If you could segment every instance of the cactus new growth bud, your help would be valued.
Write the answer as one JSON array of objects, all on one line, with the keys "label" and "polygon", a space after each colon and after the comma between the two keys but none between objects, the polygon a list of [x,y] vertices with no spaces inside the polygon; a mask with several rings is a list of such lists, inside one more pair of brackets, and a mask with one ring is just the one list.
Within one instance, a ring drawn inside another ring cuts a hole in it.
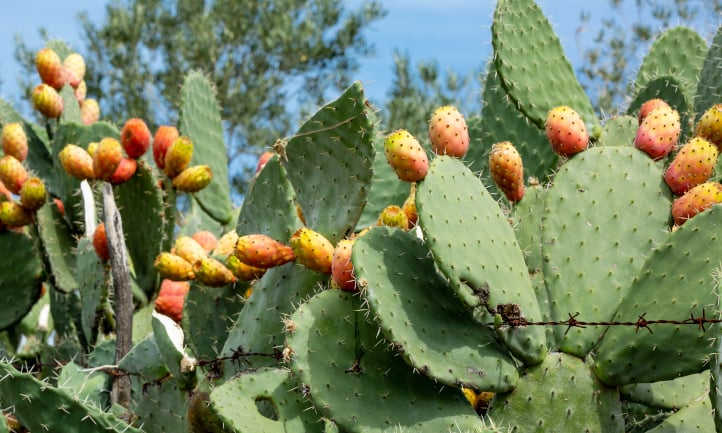
[{"label": "cactus new growth bud", "polygon": [[0,222],[9,227],[22,227],[30,224],[33,220],[32,213],[15,201],[4,201],[0,203]]},{"label": "cactus new growth bud", "polygon": [[342,290],[351,292],[355,292],[357,288],[356,280],[351,260],[352,248],[354,243],[354,239],[342,239],[337,244],[334,250],[332,261],[332,278],[336,285]]},{"label": "cactus new growth bud", "polygon": [[158,127],[153,138],[152,147],[153,156],[157,167],[162,170],[165,168],[165,157],[168,149],[179,136],[178,129],[172,126],[163,125]]},{"label": "cactus new growth bud", "polygon": [[646,117],[656,108],[661,107],[665,107],[670,110],[672,108],[664,100],[657,98],[644,102],[640,108],[638,116],[638,124],[642,125],[641,124]]},{"label": "cactus new growth bud", "polygon": [[260,172],[267,162],[274,154],[274,152],[269,151],[265,151],[260,155],[256,166],[255,173],[256,173]]},{"label": "cactus new growth bud", "polygon": [[[56,52],[50,48],[43,48],[36,53],[35,60],[36,69],[43,83],[57,90],[61,89],[68,81],[68,74],[63,65],[60,58]],[[47,116],[50,117],[58,117],[56,116]]]},{"label": "cactus new growth bud", "polygon": [[27,158],[28,150],[28,139],[22,124],[15,122],[4,124],[2,131],[2,147],[4,155],[14,156],[18,161],[23,162]]},{"label": "cactus new growth bud", "polygon": [[0,158],[0,182],[2,182],[8,190],[15,194],[19,194],[22,186],[25,183],[29,176],[27,171],[21,162],[13,156],[7,155]]},{"label": "cactus new growth bud", "polygon": [[86,65],[82,56],[77,53],[72,53],[66,57],[63,62],[63,66],[66,72],[68,82],[73,88],[77,88],[84,80],[86,69]]},{"label": "cactus new growth bud", "polygon": [[164,171],[168,177],[173,178],[175,177],[188,167],[191,161],[193,153],[193,144],[189,137],[181,136],[174,140],[166,152],[164,160]]},{"label": "cactus new growth bud", "polygon": [[213,180],[213,175],[210,166],[206,165],[197,165],[185,169],[173,178],[172,185],[179,191],[189,193],[194,193],[199,191],[206,187]]},{"label": "cactus new growth bud", "polygon": [[73,144],[69,144],[59,153],[59,160],[64,170],[71,176],[79,180],[94,179],[94,163],[93,158],[86,150],[79,146]]},{"label": "cactus new growth bud", "polygon": [[715,204],[722,203],[722,185],[718,182],[708,182],[695,186],[673,202],[672,209],[672,214],[675,225],[683,225],[687,220],[708,209]]},{"label": "cactus new growth bud", "polygon": [[19,193],[20,197],[20,201],[23,207],[31,212],[40,209],[45,204],[47,197],[46,187],[43,181],[36,177],[30,177],[22,186]]},{"label": "cactus new growth bud", "polygon": [[100,108],[97,101],[91,98],[87,98],[80,102],[80,107],[81,119],[84,125],[89,125],[94,123],[100,119]]},{"label": "cactus new growth bud", "polygon": [[62,114],[64,107],[64,103],[62,98],[58,92],[52,87],[46,84],[40,84],[34,88],[32,95],[32,102],[35,109],[46,117],[51,118],[58,118]]},{"label": "cactus new growth bud", "polygon": [[239,260],[248,265],[258,268],[269,268],[279,266],[290,262],[295,259],[295,255],[291,247],[275,240],[267,235],[257,234],[244,235],[237,239],[233,253]]},{"label": "cactus new growth bud", "polygon": [[683,194],[692,188],[707,181],[710,177],[716,165],[718,154],[718,150],[716,146],[703,138],[695,137],[682,147],[673,160],[667,169],[664,175],[665,181],[675,195],[679,195]]},{"label": "cactus new growth bud", "polygon": [[430,117],[428,128],[429,138],[431,142],[432,149],[436,154],[445,155],[461,158],[465,155],[468,150],[470,140],[467,125],[463,116],[456,107],[447,105],[437,108]]},{"label": "cactus new growth bud", "polygon": [[291,237],[289,243],[296,258],[296,262],[313,271],[322,273],[331,274],[332,262],[334,247],[323,235],[306,227],[302,227],[295,232]]},{"label": "cactus new growth bud", "polygon": [[115,171],[112,175],[108,180],[112,185],[118,185],[124,183],[130,179],[135,173],[137,169],[137,163],[136,159],[125,157],[123,157],[117,167]]},{"label": "cactus new growth bud", "polygon": [[177,323],[181,323],[185,298],[190,289],[190,283],[186,281],[174,281],[167,279],[162,280],[158,296],[155,301],[154,310],[167,316],[174,320]]},{"label": "cactus new growth bud", "polygon": [[403,129],[399,129],[387,136],[384,143],[384,151],[387,160],[396,173],[399,179],[409,182],[414,182],[422,180],[427,174],[429,163],[426,153],[418,141],[407,131]]},{"label": "cactus new growth bud", "polygon": [[143,155],[149,148],[151,143],[151,133],[145,122],[139,118],[131,118],[126,121],[121,131],[120,137],[121,143],[128,157],[137,159]]},{"label": "cactus new growth bud", "polygon": [[93,170],[95,178],[105,180],[109,180],[115,172],[124,156],[122,147],[119,141],[113,138],[103,138],[99,143],[97,148],[94,153],[93,158]]},{"label": "cactus new growth bud", "polygon": [[716,145],[718,150],[722,150],[722,104],[716,104],[707,110],[706,110],[697,123],[695,134]]},{"label": "cactus new growth bud", "polygon": [[161,252],[156,258],[154,262],[154,267],[162,277],[174,281],[186,281],[194,279],[195,275],[193,269],[193,265],[178,255],[167,252]]},{"label": "cactus new growth bud", "polygon": [[93,235],[92,243],[95,251],[98,257],[103,261],[108,261],[110,257],[106,232],[104,224],[102,222],[97,225]]},{"label": "cactus new growth bud", "polygon": [[583,120],[579,114],[571,108],[567,106],[559,106],[550,110],[547,115],[545,126],[547,138],[551,145],[554,152],[563,157],[568,158],[584,150],[588,147],[589,137]]},{"label": "cactus new growth bud", "polygon": [[377,225],[382,226],[396,227],[404,230],[408,230],[410,226],[409,219],[406,213],[402,208],[396,205],[389,205],[381,211],[377,220]]},{"label": "cactus new growth bud", "polygon": [[489,157],[489,166],[492,177],[499,190],[503,192],[506,197],[510,202],[515,203],[521,200],[524,196],[525,191],[524,182],[524,171],[521,156],[511,142],[507,141],[493,144]]},{"label": "cactus new growth bud", "polygon": [[675,110],[664,106],[660,106],[652,110],[643,120],[638,129],[634,143],[635,147],[647,153],[652,159],[657,160],[665,157],[676,148],[681,129],[679,113]]},{"label": "cactus new growth bud", "polygon": [[233,273],[221,262],[211,257],[203,257],[202,259],[193,264],[193,268],[196,280],[202,284],[211,287],[221,287],[233,283],[237,280]]}]

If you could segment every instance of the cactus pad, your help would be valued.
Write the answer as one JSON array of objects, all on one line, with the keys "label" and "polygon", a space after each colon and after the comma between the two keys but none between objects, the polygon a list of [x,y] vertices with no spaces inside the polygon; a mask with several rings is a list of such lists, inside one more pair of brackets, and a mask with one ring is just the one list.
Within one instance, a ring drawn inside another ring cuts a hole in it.
[{"label": "cactus pad", "polygon": [[20,321],[28,312],[40,297],[41,293],[41,287],[42,267],[31,239],[26,235],[10,231],[0,232],[0,251],[5,251],[5,256],[0,263],[0,296],[7,300],[0,315],[0,329],[5,329]]},{"label": "cactus pad", "polygon": [[[630,115],[622,115],[610,119],[604,124],[601,135],[597,143],[598,146],[632,146],[634,141],[638,127],[638,119]],[[630,113],[632,109],[630,105]]]},{"label": "cactus pad", "polygon": [[694,110],[696,114],[696,120],[697,122],[707,109],[720,102],[720,98],[722,98],[722,76],[719,72],[722,62],[722,25],[717,30],[704,60],[694,100]]}]

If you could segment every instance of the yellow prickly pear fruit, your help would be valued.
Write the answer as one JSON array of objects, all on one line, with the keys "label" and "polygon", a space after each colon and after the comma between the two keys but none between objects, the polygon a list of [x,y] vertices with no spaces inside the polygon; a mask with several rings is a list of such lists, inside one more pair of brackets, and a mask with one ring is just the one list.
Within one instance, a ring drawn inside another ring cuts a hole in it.
[{"label": "yellow prickly pear fruit", "polygon": [[193,265],[193,270],[195,275],[195,279],[202,284],[211,287],[221,287],[232,283],[236,281],[236,278],[233,274],[224,264],[217,260],[210,257],[204,257]]},{"label": "yellow prickly pear fruit", "polygon": [[193,144],[189,137],[182,136],[175,139],[166,152],[164,162],[164,171],[170,178],[174,178],[189,166],[193,153]]},{"label": "yellow prickly pear fruit", "polygon": [[196,165],[185,169],[172,179],[173,187],[182,192],[191,193],[197,192],[206,187],[212,181],[213,177],[211,169],[208,165]]},{"label": "yellow prickly pear fruit", "polygon": [[396,205],[390,205],[383,209],[378,218],[377,223],[380,226],[396,227],[405,230],[409,230],[409,220],[407,215],[402,208]]},{"label": "yellow prickly pear fruit", "polygon": [[154,262],[154,268],[160,273],[162,277],[174,281],[185,281],[194,279],[195,275],[193,269],[193,265],[178,255],[166,252],[163,252],[157,256]]},{"label": "yellow prickly pear fruit", "polygon": [[334,251],[333,245],[321,234],[306,227],[302,227],[295,232],[291,237],[289,243],[292,250],[296,257],[296,262],[316,272],[331,274],[332,268],[332,259]]},{"label": "yellow prickly pear fruit", "polygon": [[36,177],[30,177],[23,185],[20,191],[20,202],[25,209],[32,212],[38,210],[45,204],[47,196],[46,188],[44,182],[40,179]]}]

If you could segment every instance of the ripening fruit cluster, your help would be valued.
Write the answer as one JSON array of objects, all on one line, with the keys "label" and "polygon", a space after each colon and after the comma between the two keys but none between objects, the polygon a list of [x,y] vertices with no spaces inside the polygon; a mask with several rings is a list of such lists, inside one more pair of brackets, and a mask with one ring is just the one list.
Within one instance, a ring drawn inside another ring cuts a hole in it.
[{"label": "ripening fruit cluster", "polygon": [[2,129],[2,143],[3,155],[0,159],[0,229],[22,227],[33,222],[33,213],[45,204],[47,196],[46,188],[43,181],[29,173],[24,164],[28,154],[28,139],[22,124],[13,122],[5,124]]}]

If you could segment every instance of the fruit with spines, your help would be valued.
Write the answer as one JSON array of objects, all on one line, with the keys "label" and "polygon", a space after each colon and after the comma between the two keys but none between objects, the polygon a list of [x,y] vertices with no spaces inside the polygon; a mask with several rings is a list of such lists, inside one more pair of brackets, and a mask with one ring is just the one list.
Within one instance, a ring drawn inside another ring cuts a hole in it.
[{"label": "fruit with spines", "polygon": [[92,124],[100,119],[100,108],[98,102],[94,99],[88,98],[80,102],[80,109],[81,119],[84,125],[88,125]]},{"label": "fruit with spines", "polygon": [[136,159],[127,157],[123,157],[117,167],[115,171],[112,175],[108,180],[112,185],[118,185],[124,183],[130,179],[134,175],[137,170],[137,163]]},{"label": "fruit with spines", "polygon": [[59,154],[59,159],[62,166],[69,175],[79,180],[94,179],[94,164],[93,157],[83,148],[74,144],[67,144]]},{"label": "fruit with spines", "polygon": [[252,281],[261,278],[267,270],[265,269],[259,268],[248,265],[244,263],[235,255],[231,254],[226,259],[225,265],[238,280],[245,281]]},{"label": "fruit with spines", "polygon": [[95,178],[105,180],[109,180],[115,172],[124,156],[122,147],[119,141],[110,137],[106,137],[99,142],[98,146],[93,155],[93,170]]},{"label": "fruit with spines", "polygon": [[523,198],[525,193],[524,178],[524,170],[521,155],[509,140],[502,142],[493,144],[489,157],[489,167],[492,178],[500,191],[502,191],[508,200],[513,203],[517,203]]},{"label": "fruit with spines", "polygon": [[432,114],[428,124],[428,131],[429,137],[433,151],[437,154],[461,158],[467,153],[470,141],[467,124],[463,116],[455,106],[445,105],[436,109]]},{"label": "fruit with spines", "polygon": [[295,256],[296,262],[315,272],[331,274],[332,262],[334,247],[329,240],[319,233],[307,227],[301,227],[290,237],[289,244]]},{"label": "fruit with spines", "polygon": [[3,201],[0,205],[0,221],[5,225],[12,228],[17,227],[22,227],[32,223],[33,219],[32,213],[15,201]]},{"label": "fruit with spines", "polygon": [[402,208],[407,217],[410,229],[416,226],[418,219],[418,215],[415,201],[416,187],[415,183],[411,185],[409,196],[405,200],[402,206]]},{"label": "fruit with spines", "polygon": [[282,265],[290,262],[295,259],[295,254],[291,247],[280,242],[266,235],[260,234],[251,234],[240,236],[236,241],[233,253],[240,260],[244,263],[251,266],[265,269]]},{"label": "fruit with spines", "polygon": [[156,258],[154,262],[154,267],[162,277],[174,281],[186,281],[194,279],[195,277],[192,264],[178,255],[167,252],[161,252]]},{"label": "fruit with spines", "polygon": [[710,177],[716,165],[718,154],[718,150],[716,146],[703,138],[698,137],[694,137],[685,144],[675,156],[673,160],[665,172],[664,177],[666,183],[674,194],[681,195],[688,191],[692,188],[707,181]]},{"label": "fruit with spines", "polygon": [[164,160],[164,171],[169,178],[174,178],[189,166],[193,153],[193,144],[190,138],[184,136],[180,136],[174,140],[166,152]]},{"label": "fruit with spines", "polygon": [[82,81],[83,83],[86,70],[86,65],[82,56],[77,53],[71,53],[64,59],[62,63],[67,75],[67,81],[73,88],[77,88]]},{"label": "fruit with spines", "polygon": [[191,193],[197,192],[209,185],[213,178],[213,174],[209,165],[197,165],[186,168],[173,178],[172,183],[173,187],[182,192]]},{"label": "fruit with spines", "polygon": [[58,118],[62,114],[64,107],[64,101],[58,92],[52,87],[43,83],[34,88],[31,99],[35,109],[47,118]]},{"label": "fruit with spines", "polygon": [[53,49],[46,47],[36,52],[35,61],[36,69],[43,83],[57,90],[61,89],[68,81],[68,75],[59,56]]},{"label": "fruit with spines", "polygon": [[227,256],[232,254],[236,246],[239,236],[235,230],[232,230],[222,235],[212,252],[212,255],[223,256]]},{"label": "fruit with spines", "polygon": [[211,287],[219,287],[234,283],[237,279],[231,271],[221,262],[211,257],[205,257],[194,263],[193,268],[196,281],[204,285]]},{"label": "fruit with spines", "polygon": [[218,244],[218,240],[215,235],[211,232],[207,230],[201,230],[193,233],[191,237],[202,246],[206,254],[210,254]]},{"label": "fruit with spines", "polygon": [[562,105],[551,109],[547,115],[545,126],[546,135],[554,152],[563,157],[568,158],[586,149],[589,143],[589,136],[583,120],[579,114],[569,106]]},{"label": "fruit with spines", "polygon": [[190,236],[182,235],[177,238],[174,244],[174,248],[171,252],[181,257],[190,263],[194,264],[207,256],[205,249],[194,239]]},{"label": "fruit with spines", "polygon": [[382,226],[396,227],[404,230],[408,230],[410,226],[409,219],[405,211],[399,205],[389,205],[381,211],[377,220],[377,225]]},{"label": "fruit with spines", "polygon": [[641,124],[646,117],[656,108],[661,107],[665,107],[671,110],[671,107],[663,100],[658,98],[654,98],[646,101],[641,106],[639,110],[638,119],[638,124],[642,125]]},{"label": "fruit with spines", "polygon": [[718,182],[706,182],[692,188],[680,197],[674,200],[672,207],[672,214],[675,225],[681,225],[698,214],[708,209],[715,204],[722,203],[722,185]]},{"label": "fruit with spines", "polygon": [[143,155],[148,149],[151,143],[151,133],[145,122],[139,118],[131,118],[126,121],[121,131],[120,138],[122,146],[128,156],[128,157],[137,159]]},{"label": "fruit with spines", "polygon": [[429,167],[428,156],[416,138],[411,135],[407,130],[400,129],[393,132],[387,136],[384,142],[384,151],[387,161],[396,173],[398,178],[403,181],[412,182],[420,181],[425,177]]},{"label": "fruit with spines", "polygon": [[342,290],[350,292],[357,291],[356,279],[351,258],[354,239],[342,239],[337,244],[334,250],[332,261],[332,268],[331,272],[334,283]]},{"label": "fruit with spines", "polygon": [[76,99],[81,106],[82,108],[82,102],[86,99],[87,93],[87,85],[84,79],[79,84],[74,90],[74,95]]},{"label": "fruit with spines", "polygon": [[647,115],[639,126],[634,142],[636,148],[645,152],[654,160],[658,160],[665,157],[669,154],[676,148],[678,139],[681,131],[681,126],[679,113],[675,110],[664,106],[661,106],[654,109]]},{"label": "fruit with spines", "polygon": [[0,181],[4,184],[6,188],[14,194],[19,194],[22,186],[27,180],[29,176],[27,171],[21,162],[13,156],[7,155],[0,158]]},{"label": "fruit with spines", "polygon": [[108,261],[110,258],[107,236],[104,223],[102,222],[96,226],[93,236],[92,243],[97,256],[103,261]]},{"label": "fruit with spines", "polygon": [[696,126],[695,135],[704,138],[717,146],[718,150],[722,150],[722,104],[715,104],[704,112],[700,118]]},{"label": "fruit with spines", "polygon": [[176,127],[164,125],[159,126],[154,135],[152,145],[152,150],[155,163],[159,169],[164,170],[165,164],[165,157],[168,149],[179,136],[179,133]]},{"label": "fruit with spines", "polygon": [[22,186],[19,193],[21,205],[30,212],[36,211],[42,207],[45,203],[47,198],[47,191],[44,183],[40,178],[34,177],[30,177]]},{"label": "fruit with spines", "polygon": [[187,281],[174,281],[167,279],[163,279],[160,288],[158,295],[155,301],[154,310],[167,316],[174,320],[177,323],[181,323],[186,294],[190,291],[190,283]]},{"label": "fruit with spines", "polygon": [[22,124],[18,122],[13,122],[3,125],[2,132],[2,147],[4,155],[14,156],[18,161],[23,162],[27,158],[28,150],[28,139]]}]

